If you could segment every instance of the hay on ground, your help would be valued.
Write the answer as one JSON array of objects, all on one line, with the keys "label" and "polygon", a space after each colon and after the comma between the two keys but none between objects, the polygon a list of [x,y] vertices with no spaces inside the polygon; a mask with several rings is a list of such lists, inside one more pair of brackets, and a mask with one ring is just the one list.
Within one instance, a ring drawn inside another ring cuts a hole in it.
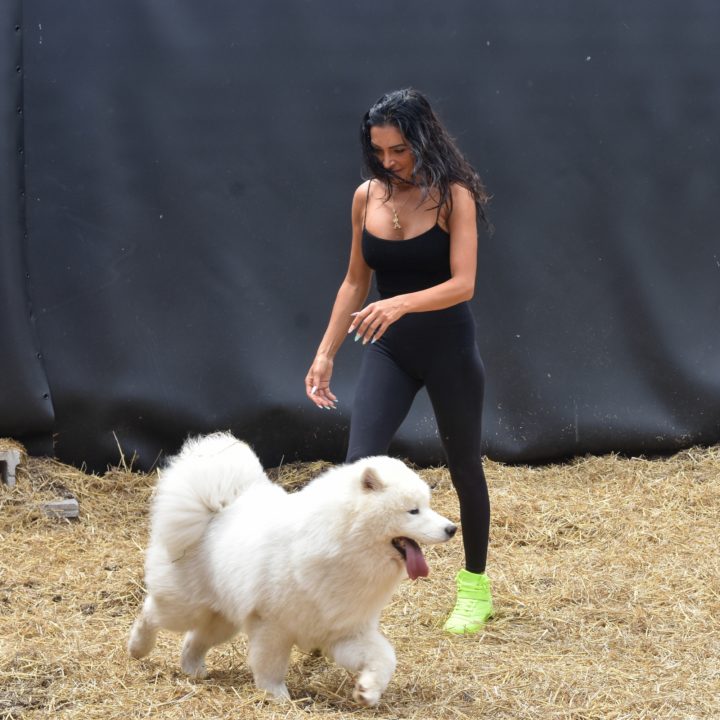
[{"label": "hay on ground", "polygon": [[[426,580],[403,583],[382,618],[382,627],[397,651],[398,669],[378,709],[359,709],[351,700],[352,681],[345,672],[324,659],[294,652],[287,680],[294,702],[281,706],[253,689],[242,637],[209,652],[209,679],[194,682],[182,676],[178,664],[180,637],[163,632],[156,649],[145,661],[130,660],[125,650],[127,633],[142,600],[142,563],[147,534],[147,512],[155,477],[116,468],[98,477],[47,459],[29,458],[18,469],[16,488],[0,487],[0,720],[56,716],[66,718],[241,718],[314,720],[356,717],[422,719],[453,718],[613,720],[636,719],[716,719],[720,714],[720,571],[716,541],[720,500],[720,448],[694,448],[665,459],[589,457],[565,464],[530,467],[486,463],[493,509],[490,564],[497,615],[479,637],[457,638],[443,634],[441,626],[453,602],[453,578],[463,559],[460,540],[427,551],[432,576]],[[457,501],[445,468],[421,471],[433,488],[435,508],[457,520]],[[285,466],[270,473],[283,485],[294,490],[325,467],[324,463]],[[80,501],[79,520],[47,518],[38,507],[67,493]]]}]

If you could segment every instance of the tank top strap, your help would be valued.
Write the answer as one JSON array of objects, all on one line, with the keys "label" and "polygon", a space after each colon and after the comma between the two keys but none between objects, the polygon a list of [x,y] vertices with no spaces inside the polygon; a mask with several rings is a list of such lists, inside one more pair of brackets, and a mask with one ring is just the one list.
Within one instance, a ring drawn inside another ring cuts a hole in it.
[{"label": "tank top strap", "polygon": [[435,223],[436,226],[439,226],[439,221],[441,212],[443,208],[443,205],[439,202],[438,206],[437,207],[437,211]]},{"label": "tank top strap", "polygon": [[366,204],[364,209],[363,222],[362,228],[364,232],[365,230],[367,211],[369,202],[371,183],[372,185],[372,179],[368,180],[368,185],[366,199]]}]

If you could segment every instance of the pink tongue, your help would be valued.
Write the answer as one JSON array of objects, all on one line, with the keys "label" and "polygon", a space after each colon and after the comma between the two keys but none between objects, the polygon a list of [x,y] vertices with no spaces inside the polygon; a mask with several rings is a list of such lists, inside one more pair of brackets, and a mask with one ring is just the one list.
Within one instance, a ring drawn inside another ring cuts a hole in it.
[{"label": "pink tongue", "polygon": [[427,563],[419,546],[412,542],[406,541],[404,548],[406,556],[406,567],[408,575],[411,580],[415,580],[419,577],[427,577],[429,573],[429,569]]}]

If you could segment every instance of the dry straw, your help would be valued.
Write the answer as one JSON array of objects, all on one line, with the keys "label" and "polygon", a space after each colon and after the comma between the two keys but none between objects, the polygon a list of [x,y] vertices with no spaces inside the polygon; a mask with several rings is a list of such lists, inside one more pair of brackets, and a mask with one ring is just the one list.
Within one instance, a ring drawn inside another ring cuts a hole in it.
[{"label": "dry straw", "polygon": [[[717,543],[720,496],[720,448],[691,449],[665,459],[590,457],[559,465],[531,467],[486,463],[493,507],[490,568],[498,614],[479,637],[447,637],[440,628],[453,601],[453,578],[463,559],[459,541],[427,551],[432,576],[427,580],[403,583],[382,619],[382,627],[397,650],[398,669],[378,709],[357,708],[350,699],[352,682],[346,673],[322,658],[294,653],[287,680],[294,702],[280,706],[253,690],[242,637],[209,653],[209,679],[195,683],[183,677],[178,668],[179,637],[164,633],[156,650],[145,661],[132,661],[125,652],[126,635],[142,598],[142,555],[147,533],[147,513],[154,477],[116,468],[98,477],[48,459],[30,458],[19,468],[16,488],[0,487],[0,719],[21,718],[193,718],[328,719],[355,717],[432,720],[450,718],[617,720],[717,719],[720,715],[720,579]],[[445,468],[421,471],[434,488],[435,508],[457,519],[457,502]],[[44,502],[71,493],[80,503],[79,520],[48,519],[39,509]],[[284,486],[295,489],[321,470],[324,463],[287,466],[272,473]]]}]

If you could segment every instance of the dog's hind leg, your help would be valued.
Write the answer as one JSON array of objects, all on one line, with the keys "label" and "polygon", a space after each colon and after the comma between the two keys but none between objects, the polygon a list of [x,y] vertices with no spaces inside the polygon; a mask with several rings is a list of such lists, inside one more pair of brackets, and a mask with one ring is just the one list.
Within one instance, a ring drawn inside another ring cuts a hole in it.
[{"label": "dog's hind leg", "polygon": [[396,667],[396,658],[394,650],[386,638],[378,630],[372,630],[363,634],[337,642],[329,649],[329,653],[334,660],[349,671],[357,674],[356,684],[353,693],[353,698],[358,702],[367,706],[373,706],[378,703],[383,692],[389,683]]},{"label": "dog's hind leg", "polygon": [[128,651],[131,656],[137,659],[144,657],[152,650],[155,644],[157,633],[160,627],[160,623],[154,602],[152,596],[147,596],[145,600],[140,614],[133,625],[128,642]]},{"label": "dog's hind leg", "polygon": [[207,674],[205,662],[205,656],[209,649],[230,639],[237,633],[238,628],[219,613],[208,611],[195,626],[185,636],[181,657],[181,669],[188,675],[197,679],[203,679]]},{"label": "dog's hind leg", "polygon": [[252,671],[255,683],[258,688],[266,691],[278,699],[289,699],[290,695],[284,681],[294,640],[286,635],[283,631],[269,623],[265,623],[256,618],[249,621],[245,629],[247,633],[249,642],[248,663]]}]

